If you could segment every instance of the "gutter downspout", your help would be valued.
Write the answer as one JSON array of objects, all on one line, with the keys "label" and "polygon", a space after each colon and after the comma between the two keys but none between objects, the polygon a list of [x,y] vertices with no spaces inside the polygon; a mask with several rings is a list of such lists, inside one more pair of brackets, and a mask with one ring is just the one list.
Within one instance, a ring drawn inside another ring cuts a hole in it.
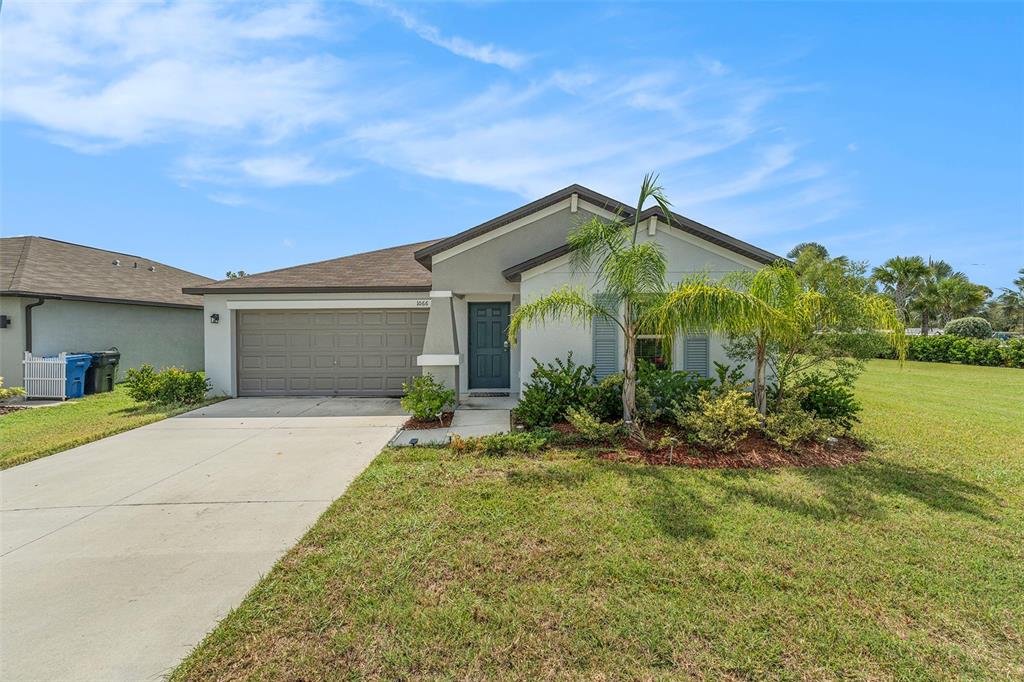
[{"label": "gutter downspout", "polygon": [[30,352],[32,351],[32,309],[42,305],[45,303],[45,298],[39,297],[35,303],[32,303],[25,306],[25,351]]}]

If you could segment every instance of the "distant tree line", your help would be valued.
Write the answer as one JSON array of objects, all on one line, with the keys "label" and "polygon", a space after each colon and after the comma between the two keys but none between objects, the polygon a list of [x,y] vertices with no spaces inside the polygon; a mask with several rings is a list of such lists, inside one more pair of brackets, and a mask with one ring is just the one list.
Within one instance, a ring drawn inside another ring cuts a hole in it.
[{"label": "distant tree line", "polygon": [[797,270],[805,278],[843,278],[847,286],[867,292],[879,292],[893,301],[907,327],[919,327],[926,337],[933,329],[941,329],[952,320],[974,316],[986,319],[995,331],[1024,332],[1024,267],[1017,271],[1019,275],[1013,282],[1015,288],[1004,288],[997,294],[986,286],[974,283],[964,274],[945,261],[917,256],[896,256],[871,269],[866,261],[852,261],[844,256],[832,257],[826,247],[817,242],[804,242],[791,249],[787,256],[795,262]]}]

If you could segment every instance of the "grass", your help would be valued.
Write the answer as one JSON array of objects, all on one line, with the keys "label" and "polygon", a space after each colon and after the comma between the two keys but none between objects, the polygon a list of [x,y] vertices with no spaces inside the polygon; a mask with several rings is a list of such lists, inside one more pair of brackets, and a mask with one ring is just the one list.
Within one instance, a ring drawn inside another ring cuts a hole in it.
[{"label": "grass", "polygon": [[580,453],[548,452],[541,458],[459,459],[440,449],[385,450],[278,565],[172,674],[172,679],[640,679],[1019,679],[1024,677],[1024,394],[1024,371],[998,368],[879,361],[872,363],[857,389],[865,408],[860,433],[876,445],[863,463],[837,469],[699,470],[610,463]]},{"label": "grass", "polygon": [[154,406],[136,402],[129,397],[123,386],[116,386],[113,391],[91,395],[59,405],[21,410],[0,417],[0,469],[4,469],[176,415],[219,400],[213,399],[194,406]]}]

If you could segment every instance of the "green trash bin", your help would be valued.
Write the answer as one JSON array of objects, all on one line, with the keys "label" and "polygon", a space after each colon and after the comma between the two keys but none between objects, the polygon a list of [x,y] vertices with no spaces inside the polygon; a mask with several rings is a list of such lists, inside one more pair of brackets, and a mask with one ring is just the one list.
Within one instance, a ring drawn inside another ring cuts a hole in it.
[{"label": "green trash bin", "polygon": [[120,352],[114,348],[109,350],[88,353],[92,358],[92,363],[86,373],[85,390],[87,394],[106,392],[113,390],[117,368],[120,358]]}]

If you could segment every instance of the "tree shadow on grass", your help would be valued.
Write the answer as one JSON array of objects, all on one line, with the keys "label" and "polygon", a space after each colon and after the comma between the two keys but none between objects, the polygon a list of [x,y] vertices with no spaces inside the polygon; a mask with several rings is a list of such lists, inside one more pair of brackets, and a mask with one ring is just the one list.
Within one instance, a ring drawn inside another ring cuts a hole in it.
[{"label": "tree shadow on grass", "polygon": [[510,485],[548,491],[579,488],[590,482],[595,477],[610,472],[628,479],[630,486],[630,501],[635,509],[646,515],[664,534],[677,539],[709,539],[715,536],[710,522],[715,511],[712,506],[698,496],[693,488],[677,481],[679,472],[663,467],[604,461],[582,458],[567,466],[551,466],[507,471],[506,478]]},{"label": "tree shadow on grass", "polygon": [[799,514],[819,520],[840,520],[853,518],[878,519],[888,514],[897,498],[908,498],[937,511],[969,515],[988,520],[996,520],[992,510],[1000,498],[986,488],[944,472],[903,465],[882,459],[872,458],[856,464],[834,468],[823,467],[787,470],[811,482],[820,493],[816,495],[801,491],[786,492],[784,487],[761,480],[755,472],[741,471],[729,472],[713,483],[734,499],[744,499],[785,512]]}]

